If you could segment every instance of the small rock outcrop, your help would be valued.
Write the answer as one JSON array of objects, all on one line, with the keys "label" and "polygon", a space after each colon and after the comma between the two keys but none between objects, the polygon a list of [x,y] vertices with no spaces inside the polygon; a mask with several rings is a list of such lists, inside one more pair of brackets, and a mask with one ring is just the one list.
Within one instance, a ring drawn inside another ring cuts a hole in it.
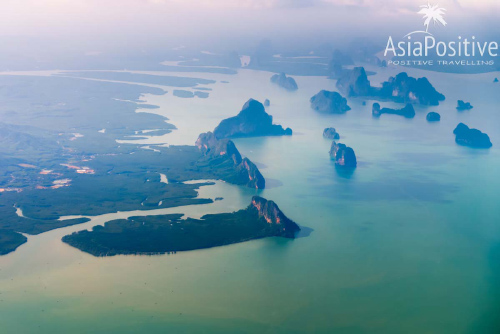
[{"label": "small rock outcrop", "polygon": [[462,100],[458,100],[456,109],[460,111],[465,110],[469,110],[473,108],[473,107],[469,102],[465,102]]},{"label": "small rock outcrop", "polygon": [[265,179],[255,165],[247,158],[242,158],[234,143],[228,139],[217,139],[212,132],[201,133],[195,144],[203,155],[203,159],[198,162],[204,165],[209,164],[213,170],[217,171],[221,178],[228,182],[241,185],[245,185],[252,188],[261,189],[265,189]]},{"label": "small rock outcrop", "polygon": [[265,99],[264,104],[265,108],[266,107],[270,106],[270,100],[269,99]]},{"label": "small rock outcrop", "polygon": [[373,90],[367,77],[366,70],[362,67],[356,67],[352,70],[348,71],[344,71],[342,76],[338,80],[336,86],[342,94],[348,97],[359,96],[368,96],[373,94]]},{"label": "small rock outcrop", "polygon": [[279,74],[276,74],[271,77],[270,81],[289,91],[296,91],[298,88],[297,84],[293,78],[291,77],[287,77],[284,72]]},{"label": "small rock outcrop", "polygon": [[496,78],[492,81],[495,83],[499,82],[498,78]]},{"label": "small rock outcrop", "polygon": [[249,99],[244,105],[242,109],[238,115],[230,118],[224,119],[214,130],[214,134],[217,139],[241,137],[266,136],[273,136],[292,135],[292,130],[289,128],[285,129],[280,125],[273,124],[273,117],[266,113],[264,106],[259,102],[253,99]]},{"label": "small rock outcrop", "polygon": [[426,116],[426,120],[429,122],[435,122],[440,121],[440,114],[435,112],[429,112]]},{"label": "small rock outcrop", "polygon": [[323,137],[328,139],[335,140],[340,138],[339,133],[337,133],[335,128],[331,127],[329,128],[325,128],[323,132]]},{"label": "small rock outcrop", "polygon": [[353,149],[341,143],[337,143],[333,140],[331,148],[329,152],[331,159],[334,160],[336,165],[341,167],[352,168],[356,168],[357,164],[356,156]]},{"label": "small rock outcrop", "polygon": [[453,132],[456,136],[455,140],[457,144],[458,144],[475,148],[491,148],[492,144],[488,135],[484,133],[477,129],[472,129],[460,122]]},{"label": "small rock outcrop", "polygon": [[372,115],[375,117],[379,117],[383,114],[391,114],[403,116],[407,118],[413,118],[415,115],[415,111],[413,105],[408,103],[405,107],[400,109],[382,108],[381,107],[379,103],[374,103],[372,107]]},{"label": "small rock outcrop", "polygon": [[313,110],[324,113],[330,113],[341,114],[346,112],[351,109],[347,104],[347,100],[343,97],[337,92],[322,90],[317,94],[310,98],[311,107]]},{"label": "small rock outcrop", "polygon": [[289,238],[294,238],[296,233],[300,231],[300,227],[294,222],[285,216],[274,201],[263,198],[259,196],[253,196],[251,203],[247,210],[257,210],[259,217],[263,217],[271,226],[274,231],[274,235]]}]

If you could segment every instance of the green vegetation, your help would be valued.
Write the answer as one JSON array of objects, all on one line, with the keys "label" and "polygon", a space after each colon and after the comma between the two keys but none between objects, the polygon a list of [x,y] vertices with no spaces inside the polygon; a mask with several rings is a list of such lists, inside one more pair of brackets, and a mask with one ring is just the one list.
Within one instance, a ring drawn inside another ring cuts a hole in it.
[{"label": "green vegetation", "polygon": [[293,238],[295,232],[299,230],[298,226],[283,215],[274,202],[255,196],[250,205],[245,209],[230,213],[214,214],[206,215],[199,219],[188,218],[182,221],[182,214],[176,214],[140,217],[133,217],[111,221],[102,226],[95,226],[92,231],[85,230],[65,236],[62,240],[70,245],[95,256],[111,256],[121,254],[159,254],[163,253],[207,248],[231,244],[265,237],[278,236]]},{"label": "green vegetation", "polygon": [[21,234],[10,230],[0,230],[0,255],[4,255],[15,250],[18,247],[27,241],[27,238]]},{"label": "green vegetation", "polygon": [[[233,164],[210,161],[195,146],[164,147],[155,145],[155,151],[143,149],[141,145],[116,143],[117,139],[129,139],[133,136],[166,134],[174,128],[165,117],[136,111],[141,94],[164,94],[163,90],[144,86],[84,80],[75,78],[44,77],[0,76],[0,169],[0,230],[36,234],[57,228],[85,222],[88,218],[59,220],[63,216],[73,215],[90,216],[119,211],[146,210],[212,202],[210,199],[198,199],[196,189],[205,184],[185,184],[181,182],[197,179],[220,179],[241,184]],[[200,79],[169,77],[173,84],[195,86]],[[0,245],[0,252],[5,253],[16,248]],[[166,174],[169,180],[168,184],[160,182],[160,174]],[[21,208],[23,216],[16,215],[16,208]],[[155,106],[144,105],[140,107],[151,108]]]}]

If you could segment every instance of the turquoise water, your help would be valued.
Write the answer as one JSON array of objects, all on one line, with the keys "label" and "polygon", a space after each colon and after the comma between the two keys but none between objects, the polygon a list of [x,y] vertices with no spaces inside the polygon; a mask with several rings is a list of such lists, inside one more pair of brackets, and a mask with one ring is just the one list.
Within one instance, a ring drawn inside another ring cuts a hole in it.
[{"label": "turquoise water", "polygon": [[[352,110],[345,115],[320,115],[310,110],[308,99],[321,89],[334,89],[334,81],[313,77],[297,77],[298,91],[290,94],[269,83],[270,73],[242,70],[235,76],[196,73],[192,76],[229,81],[229,85],[215,83],[208,99],[180,99],[168,94],[161,96],[143,96],[146,103],[160,105],[155,111],[169,117],[179,130],[144,143],[192,144],[200,132],[211,130],[223,118],[234,115],[248,98],[271,99],[269,110],[277,122],[294,130],[293,137],[239,139],[235,141],[240,151],[259,165],[270,186],[259,194],[275,201],[288,216],[300,224],[314,230],[309,236],[292,240],[272,238],[205,250],[158,256],[123,256],[96,258],[65,245],[59,240],[63,235],[133,213],[120,213],[97,217],[82,226],[74,226],[30,237],[28,242],[13,253],[0,258],[0,322],[4,333],[287,333],[497,333],[500,328],[498,316],[500,309],[500,179],[496,176],[500,167],[500,139],[499,86],[491,83],[496,74],[462,75],[409,71],[414,76],[426,76],[448,99],[439,107],[417,108],[417,116],[411,120],[389,114],[377,119],[371,118],[371,102],[349,101]],[[195,217],[209,212],[232,211],[246,206],[256,191],[219,182],[200,189],[200,197],[224,197],[223,201],[208,205],[156,210],[155,214],[182,212]],[[329,159],[328,152],[331,142],[322,138],[323,128],[334,126],[341,135],[340,141],[354,148],[360,166],[350,175],[339,173]],[[475,150],[455,145],[452,132],[459,121],[489,134],[494,146],[489,150]],[[370,78],[375,85],[400,70],[388,68]],[[469,101],[476,107],[470,111],[456,112],[456,99]],[[441,123],[430,124],[425,121],[427,111],[438,111],[442,117]]]}]

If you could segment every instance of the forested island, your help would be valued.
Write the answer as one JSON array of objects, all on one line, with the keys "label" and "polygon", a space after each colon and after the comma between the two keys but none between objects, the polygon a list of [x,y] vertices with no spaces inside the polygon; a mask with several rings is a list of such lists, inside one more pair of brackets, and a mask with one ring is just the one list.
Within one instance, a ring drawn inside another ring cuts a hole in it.
[{"label": "forested island", "polygon": [[107,222],[104,226],[95,226],[92,231],[85,230],[65,236],[62,240],[69,245],[96,256],[110,256],[122,254],[161,254],[171,252],[184,251],[214,247],[267,237],[281,237],[293,239],[300,228],[296,223],[286,217],[275,203],[255,195],[247,208],[231,213],[210,214],[197,219],[190,218],[182,219],[183,214],[175,214],[154,216],[134,217]]}]

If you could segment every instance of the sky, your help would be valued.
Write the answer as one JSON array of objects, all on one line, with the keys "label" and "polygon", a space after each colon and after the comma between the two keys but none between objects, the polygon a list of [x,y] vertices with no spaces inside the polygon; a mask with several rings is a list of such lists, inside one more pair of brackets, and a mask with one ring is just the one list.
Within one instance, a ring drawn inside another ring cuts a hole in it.
[{"label": "sky", "polygon": [[[239,22],[230,18],[235,15],[245,20],[250,19],[252,15],[260,15],[266,12],[272,12],[274,16],[289,15],[294,19],[301,10],[307,14],[325,12],[339,20],[342,19],[339,14],[351,13],[345,20],[354,20],[358,12],[370,11],[373,21],[400,14],[409,14],[416,11],[420,5],[425,4],[425,0],[262,0],[104,0],[2,0],[0,15],[0,34],[6,35],[42,33],[68,27],[67,33],[73,33],[73,28],[80,29],[86,25],[90,28],[97,26],[110,28],[114,27],[137,26],[143,25],[146,29],[149,24],[157,26],[177,26],[216,24],[211,18],[223,18],[223,22]],[[441,0],[436,3],[452,12],[456,10],[477,15],[499,15],[500,5],[499,0]],[[198,22],[192,22],[194,18]]]},{"label": "sky", "polygon": [[[258,40],[266,38],[290,44],[319,43],[360,36],[386,35],[415,30],[423,21],[417,13],[419,6],[428,3],[423,0],[188,0],[2,0],[0,14],[0,42],[5,40],[4,47],[9,47],[14,40],[17,47],[25,41],[35,40],[49,44],[62,44],[74,47],[78,45],[90,52],[98,52],[102,49],[116,45],[124,46],[133,43],[142,47],[152,47],[159,44],[174,45],[189,43],[218,47],[223,44],[232,45],[256,44]],[[459,29],[490,32],[499,31],[497,22],[500,11],[500,0],[440,0],[435,2],[447,10],[448,32]]]}]

